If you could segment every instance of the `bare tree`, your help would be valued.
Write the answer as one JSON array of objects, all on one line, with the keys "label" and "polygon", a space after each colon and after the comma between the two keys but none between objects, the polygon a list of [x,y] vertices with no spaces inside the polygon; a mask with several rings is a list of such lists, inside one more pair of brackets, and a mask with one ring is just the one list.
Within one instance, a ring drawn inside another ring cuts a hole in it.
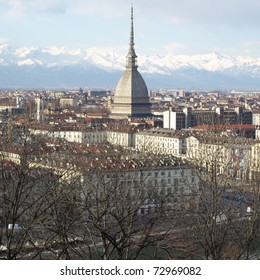
[{"label": "bare tree", "polygon": [[[249,179],[250,161],[250,145],[241,144],[242,140],[229,138],[212,134],[207,136],[207,139],[199,139],[203,144],[200,146],[195,140],[191,157],[192,161],[197,167],[197,173],[200,179],[200,206],[194,215],[194,218],[196,222],[194,226],[193,237],[190,241],[197,249],[197,257],[209,259],[246,259],[251,257],[254,250],[252,246],[256,241],[259,229],[259,221],[257,212],[259,201],[258,181],[253,182]],[[247,209],[255,208],[253,212],[248,214]],[[237,150],[241,153],[238,155],[233,151]]]}]

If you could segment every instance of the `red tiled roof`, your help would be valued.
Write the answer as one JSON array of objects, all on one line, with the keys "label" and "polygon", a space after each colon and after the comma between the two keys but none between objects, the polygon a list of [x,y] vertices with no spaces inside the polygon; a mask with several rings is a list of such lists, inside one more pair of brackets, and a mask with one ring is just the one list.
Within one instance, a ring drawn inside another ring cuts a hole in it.
[{"label": "red tiled roof", "polygon": [[231,129],[238,130],[236,129],[243,130],[252,130],[256,128],[256,126],[251,124],[232,124],[234,125],[228,124],[230,125],[199,125],[192,128],[192,129],[205,130],[224,130]]}]

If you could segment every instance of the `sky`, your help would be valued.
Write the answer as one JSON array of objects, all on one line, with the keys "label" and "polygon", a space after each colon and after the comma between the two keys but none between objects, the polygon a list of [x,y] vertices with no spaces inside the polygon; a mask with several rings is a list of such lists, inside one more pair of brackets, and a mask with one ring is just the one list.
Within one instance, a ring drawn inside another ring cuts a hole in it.
[{"label": "sky", "polygon": [[129,40],[131,2],[134,7],[134,21],[136,50],[137,54],[146,55],[163,55],[167,53],[189,55],[203,54],[215,52],[235,56],[248,56],[260,58],[260,0],[254,0],[116,0],[0,0],[0,44],[6,44],[17,47],[63,47],[71,49],[86,48],[109,48],[115,51],[126,50]]}]

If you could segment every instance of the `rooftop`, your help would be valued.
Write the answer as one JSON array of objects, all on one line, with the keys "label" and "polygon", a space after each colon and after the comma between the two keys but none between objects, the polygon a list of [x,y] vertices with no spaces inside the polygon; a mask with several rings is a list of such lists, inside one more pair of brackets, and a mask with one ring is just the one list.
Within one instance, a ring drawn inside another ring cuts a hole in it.
[{"label": "rooftop", "polygon": [[191,131],[187,130],[176,130],[160,128],[153,128],[151,129],[145,130],[137,133],[137,134],[142,135],[148,135],[162,137],[180,138],[185,138],[191,135],[192,133]]}]

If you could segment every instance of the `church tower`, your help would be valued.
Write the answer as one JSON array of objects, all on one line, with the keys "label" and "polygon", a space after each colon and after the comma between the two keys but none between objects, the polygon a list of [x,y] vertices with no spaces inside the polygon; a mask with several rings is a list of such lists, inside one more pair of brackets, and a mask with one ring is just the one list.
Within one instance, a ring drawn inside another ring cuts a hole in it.
[{"label": "church tower", "polygon": [[117,85],[114,96],[114,101],[112,106],[111,113],[110,117],[119,119],[124,118],[144,118],[152,116],[151,111],[151,105],[149,102],[149,96],[146,84],[137,69],[136,60],[137,56],[134,49],[134,38],[133,15],[133,5],[131,8],[131,16],[130,39],[129,50],[127,56],[127,62],[125,71],[122,76]]}]

